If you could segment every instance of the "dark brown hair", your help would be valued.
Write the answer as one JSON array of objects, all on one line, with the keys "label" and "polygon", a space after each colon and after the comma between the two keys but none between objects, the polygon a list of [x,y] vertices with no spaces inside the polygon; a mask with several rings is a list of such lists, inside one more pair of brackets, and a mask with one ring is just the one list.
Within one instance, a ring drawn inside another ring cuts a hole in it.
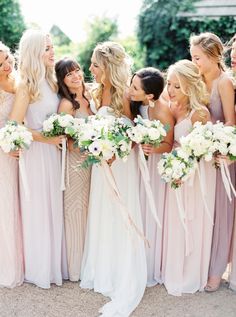
[{"label": "dark brown hair", "polygon": [[[64,78],[68,73],[77,69],[81,69],[79,63],[75,60],[71,58],[67,57],[65,57],[57,62],[55,66],[55,70],[59,88],[58,93],[61,98],[64,98],[68,100],[72,103],[73,107],[74,110],[79,109],[80,105],[78,101],[76,101],[76,95],[71,93],[68,88],[64,82]],[[84,81],[82,82],[83,88],[82,94],[85,99],[89,102],[85,95],[85,86]]]}]

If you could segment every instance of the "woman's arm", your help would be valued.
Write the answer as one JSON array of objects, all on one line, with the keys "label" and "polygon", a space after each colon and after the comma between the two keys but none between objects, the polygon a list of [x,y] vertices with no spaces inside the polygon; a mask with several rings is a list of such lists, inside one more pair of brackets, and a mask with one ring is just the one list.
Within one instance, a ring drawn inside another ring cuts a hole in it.
[{"label": "woman's arm", "polygon": [[[13,106],[13,108],[9,116],[9,119],[18,122],[19,124],[23,124],[24,120],[30,101],[30,99],[28,91],[26,87],[21,84],[20,83],[16,91],[16,94]],[[33,130],[29,129],[31,132],[33,136],[33,140],[36,141],[51,144],[57,145],[61,144],[63,136],[46,138],[40,132]]]},{"label": "woman's arm", "polygon": [[228,77],[224,76],[220,81],[218,85],[218,89],[222,103],[224,116],[226,125],[236,125],[235,120],[234,101],[234,89],[232,81]]}]

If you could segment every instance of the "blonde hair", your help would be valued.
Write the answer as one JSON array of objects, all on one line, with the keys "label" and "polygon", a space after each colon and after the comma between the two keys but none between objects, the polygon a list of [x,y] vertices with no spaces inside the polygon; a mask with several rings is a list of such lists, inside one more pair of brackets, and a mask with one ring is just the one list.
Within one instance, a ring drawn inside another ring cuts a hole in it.
[{"label": "blonde hair", "polygon": [[224,50],[225,52],[224,46],[222,42],[218,36],[213,33],[207,32],[203,33],[198,34],[200,35],[192,35],[190,38],[190,46],[197,46],[201,48],[204,54],[206,54],[208,57],[216,62],[221,70],[225,71],[226,70],[226,66],[224,60]]},{"label": "blonde hair", "polygon": [[29,97],[31,102],[33,102],[40,99],[40,84],[45,78],[53,91],[57,92],[57,86],[53,67],[45,67],[43,60],[43,54],[45,53],[46,45],[46,38],[50,36],[44,33],[40,30],[26,30],[21,38],[19,45],[19,72],[21,83],[28,88]]},{"label": "blonde hair", "polygon": [[194,109],[194,110],[198,111],[203,118],[205,115],[203,111],[203,106],[207,106],[209,103],[209,95],[205,84],[200,74],[197,66],[192,62],[188,60],[184,59],[177,62],[169,67],[168,73],[172,72],[177,78],[179,82],[180,88],[183,94],[188,97],[189,101],[190,110]]},{"label": "blonde hair", "polygon": [[[4,44],[4,43],[0,41],[0,52],[2,52],[8,54],[9,58],[12,63],[13,69],[14,67],[15,61],[14,57],[11,52],[9,47]],[[3,90],[0,87],[0,101],[4,100]],[[14,79],[15,76],[11,74],[9,74],[9,78],[10,78]]]},{"label": "blonde hair", "polygon": [[131,73],[130,68],[131,64],[129,56],[125,52],[124,48],[119,44],[115,42],[108,41],[106,42],[100,43],[96,46],[94,50],[93,55],[98,65],[102,71],[101,83],[96,90],[94,90],[92,94],[94,98],[96,104],[99,108],[101,105],[103,88],[106,81],[109,81],[112,87],[111,90],[111,104],[110,106],[115,114],[119,117],[123,112],[123,105],[125,92],[128,87],[128,82]]}]

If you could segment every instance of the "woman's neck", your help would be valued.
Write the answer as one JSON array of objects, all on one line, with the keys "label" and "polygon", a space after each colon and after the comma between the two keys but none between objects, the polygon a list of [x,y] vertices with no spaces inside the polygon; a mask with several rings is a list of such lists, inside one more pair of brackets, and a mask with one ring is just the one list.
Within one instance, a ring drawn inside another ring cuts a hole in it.
[{"label": "woman's neck", "polygon": [[204,80],[208,88],[210,87],[211,89],[211,86],[212,82],[216,79],[221,75],[222,71],[218,66],[218,64],[216,67],[212,67],[210,71],[203,75]]}]

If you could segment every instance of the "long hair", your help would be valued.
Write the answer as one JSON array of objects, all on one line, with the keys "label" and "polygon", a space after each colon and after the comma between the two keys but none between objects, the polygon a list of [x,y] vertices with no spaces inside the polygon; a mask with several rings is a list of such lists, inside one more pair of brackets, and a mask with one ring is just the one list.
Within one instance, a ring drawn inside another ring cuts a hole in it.
[{"label": "long hair", "polygon": [[[4,43],[0,41],[0,52],[6,53],[8,55],[8,59],[9,58],[12,65],[14,71],[15,60],[14,57],[11,52],[9,47],[4,44]],[[2,101],[3,96],[1,87],[0,89],[0,101]],[[9,74],[9,77],[14,78],[15,76],[11,74]]]},{"label": "long hair", "polygon": [[101,83],[96,90],[92,92],[93,97],[98,108],[101,104],[102,93],[105,81],[109,81],[111,85],[111,104],[110,106],[116,115],[119,116],[123,113],[123,104],[124,96],[128,87],[128,81],[130,77],[130,65],[131,67],[130,59],[121,45],[115,42],[107,42],[99,43],[95,48],[93,54],[95,58],[96,62],[101,69],[103,74],[102,76]]},{"label": "long hair", "polygon": [[205,84],[200,74],[197,66],[192,62],[188,60],[184,59],[179,61],[172,65],[168,69],[168,73],[173,73],[177,78],[179,82],[180,88],[183,94],[187,96],[189,100],[189,104],[190,110],[194,109],[194,110],[198,111],[201,116],[204,117],[203,106],[207,106],[209,103],[209,95]]},{"label": "long hair", "polygon": [[[162,74],[157,68],[151,67],[146,67],[148,68],[143,68],[138,71],[134,73],[131,79],[131,84],[134,77],[135,76],[139,77],[141,82],[141,87],[145,93],[146,94],[153,94],[154,96],[153,100],[158,100],[164,88],[164,78]],[[134,117],[136,117],[139,113],[140,115],[140,106],[142,105],[142,101],[131,101],[131,111]]]},{"label": "long hair", "polygon": [[200,35],[192,35],[190,38],[190,46],[197,46],[201,48],[203,52],[204,53],[211,59],[215,61],[218,65],[219,68],[224,71],[226,70],[226,66],[224,60],[224,55],[225,49],[223,44],[219,37],[213,33],[207,32],[203,33],[198,34]]},{"label": "long hair", "polygon": [[[55,69],[58,86],[58,93],[62,99],[63,98],[64,98],[68,100],[72,103],[73,109],[75,110],[80,108],[80,105],[78,101],[76,101],[76,95],[70,92],[68,87],[67,86],[64,82],[64,78],[68,73],[77,69],[81,69],[80,65],[74,59],[67,57],[65,57],[57,62],[55,66]],[[85,87],[84,80],[82,80],[82,96],[89,102],[85,95]]]},{"label": "long hair", "polygon": [[57,86],[53,67],[45,67],[43,60],[43,54],[45,53],[46,45],[46,38],[50,36],[44,33],[40,30],[26,30],[20,40],[19,47],[19,71],[20,79],[23,85],[25,85],[28,89],[30,99],[31,103],[41,98],[40,97],[40,84],[45,78],[53,91],[57,92]]}]

